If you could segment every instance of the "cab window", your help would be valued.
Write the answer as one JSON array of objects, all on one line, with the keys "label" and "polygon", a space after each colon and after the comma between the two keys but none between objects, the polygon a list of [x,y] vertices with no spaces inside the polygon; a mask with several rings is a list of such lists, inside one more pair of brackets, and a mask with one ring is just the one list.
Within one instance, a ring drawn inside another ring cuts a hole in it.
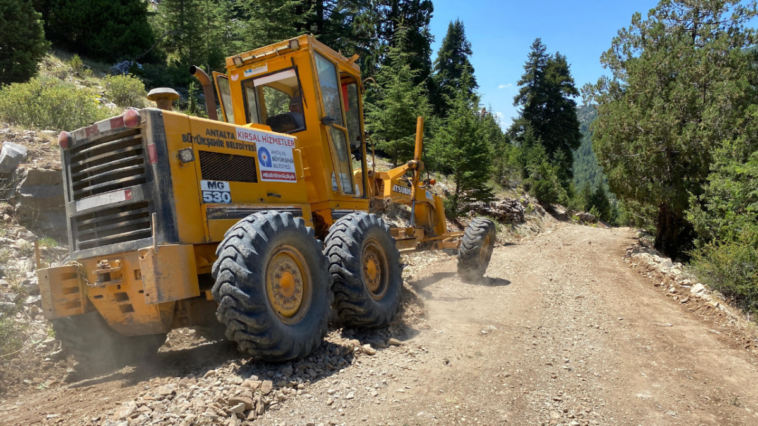
[{"label": "cab window", "polygon": [[342,82],[343,97],[345,101],[346,110],[347,126],[350,146],[353,151],[360,149],[362,140],[361,137],[361,128],[359,104],[359,95],[357,83],[352,77],[347,78],[343,77]]},{"label": "cab window", "polygon": [[234,123],[234,116],[232,102],[232,98],[230,86],[228,77],[224,76],[217,76],[217,82],[218,90],[220,94],[221,102],[223,109],[224,116],[224,120],[229,123]]},{"label": "cab window", "polygon": [[333,63],[317,52],[315,56],[320,89],[325,117],[330,117],[333,123],[329,130],[332,147],[331,152],[336,176],[332,176],[333,189],[337,190],[337,183],[344,194],[355,194],[356,190],[353,184],[353,178],[348,137],[344,125],[340,97],[340,84],[336,67]]},{"label": "cab window", "polygon": [[295,69],[288,69],[273,74],[245,80],[242,83],[246,100],[248,121],[252,123],[262,123],[271,127],[273,131],[283,133],[292,133],[302,131],[306,129],[301,89]]}]

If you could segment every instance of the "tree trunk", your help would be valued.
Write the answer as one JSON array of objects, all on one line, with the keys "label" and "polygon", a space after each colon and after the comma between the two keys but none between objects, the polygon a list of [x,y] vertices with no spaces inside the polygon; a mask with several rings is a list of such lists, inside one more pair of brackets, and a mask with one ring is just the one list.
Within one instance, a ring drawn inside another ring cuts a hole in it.
[{"label": "tree trunk", "polygon": [[656,227],[656,236],[654,246],[657,250],[673,259],[686,260],[690,257],[688,253],[693,247],[694,231],[692,225],[684,219],[684,212],[674,210],[665,202],[660,205],[659,210]]}]

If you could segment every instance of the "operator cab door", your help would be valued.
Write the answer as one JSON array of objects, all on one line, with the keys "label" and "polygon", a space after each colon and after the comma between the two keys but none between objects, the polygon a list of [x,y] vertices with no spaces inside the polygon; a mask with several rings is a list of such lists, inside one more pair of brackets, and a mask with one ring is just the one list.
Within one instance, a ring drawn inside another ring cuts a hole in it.
[{"label": "operator cab door", "polygon": [[[334,168],[331,178],[332,191],[358,197],[365,192],[361,188],[364,184],[358,185],[353,178],[353,167],[351,153],[355,149],[353,139],[358,139],[357,148],[361,149],[360,136],[360,111],[358,110],[357,83],[355,87],[354,108],[348,108],[349,114],[345,114],[345,105],[350,105],[348,86],[342,86],[336,63],[316,51],[314,57],[318,80],[318,84],[323,110],[322,124],[326,125],[330,151]],[[356,128],[356,117],[358,124]]]}]

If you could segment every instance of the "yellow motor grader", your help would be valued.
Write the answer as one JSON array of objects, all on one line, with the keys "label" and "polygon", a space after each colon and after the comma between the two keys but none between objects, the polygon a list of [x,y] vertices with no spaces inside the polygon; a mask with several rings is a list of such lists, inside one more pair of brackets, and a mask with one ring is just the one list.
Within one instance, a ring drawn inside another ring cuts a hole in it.
[{"label": "yellow motor grader", "polygon": [[[448,233],[441,199],[430,191],[432,181],[420,179],[423,123],[419,118],[415,158],[397,169],[381,172],[369,169],[363,119],[361,74],[355,56],[348,59],[309,36],[302,36],[227,58],[227,74],[213,73],[222,114],[218,118],[211,79],[197,67],[190,70],[203,84],[210,120],[171,112],[172,89],[151,92],[159,108],[130,109],[120,116],[60,135],[71,262],[66,265],[38,270],[43,309],[66,348],[87,365],[127,361],[157,350],[173,328],[221,325],[240,350],[262,361],[283,361],[304,357],[319,346],[326,333],[332,306],[346,325],[362,328],[385,327],[397,314],[402,287],[400,254],[421,249],[459,248],[459,271],[470,279],[481,278],[490,260],[495,241],[495,225],[486,219],[475,219],[465,232]],[[370,209],[390,201],[411,206],[411,227],[391,228]]]}]

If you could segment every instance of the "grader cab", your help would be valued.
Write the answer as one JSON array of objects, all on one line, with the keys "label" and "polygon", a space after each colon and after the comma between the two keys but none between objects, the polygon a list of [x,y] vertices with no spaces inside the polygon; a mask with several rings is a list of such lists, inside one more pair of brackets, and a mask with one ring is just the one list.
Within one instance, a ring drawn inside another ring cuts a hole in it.
[{"label": "grader cab", "polygon": [[[307,35],[227,58],[227,74],[213,73],[222,111],[216,121],[171,112],[170,89],[152,94],[161,109],[128,110],[122,115],[60,136],[71,261],[67,265],[39,270],[43,309],[67,349],[89,366],[126,361],[158,349],[172,328],[224,326],[226,338],[236,342],[240,350],[264,361],[283,361],[304,357],[320,345],[326,333],[332,307],[346,325],[367,328],[387,326],[397,314],[402,286],[400,253],[424,249],[459,248],[459,271],[471,279],[481,278],[489,262],[495,240],[493,223],[482,219],[474,220],[465,233],[448,233],[441,199],[429,190],[433,182],[420,180],[423,119],[419,119],[415,159],[394,170],[378,172],[368,167],[361,94],[363,89],[356,57],[348,59]],[[411,227],[391,229],[370,207],[390,202],[405,204],[411,207]],[[193,67],[192,71],[204,85],[209,115],[215,119],[215,100],[208,75]]]}]

